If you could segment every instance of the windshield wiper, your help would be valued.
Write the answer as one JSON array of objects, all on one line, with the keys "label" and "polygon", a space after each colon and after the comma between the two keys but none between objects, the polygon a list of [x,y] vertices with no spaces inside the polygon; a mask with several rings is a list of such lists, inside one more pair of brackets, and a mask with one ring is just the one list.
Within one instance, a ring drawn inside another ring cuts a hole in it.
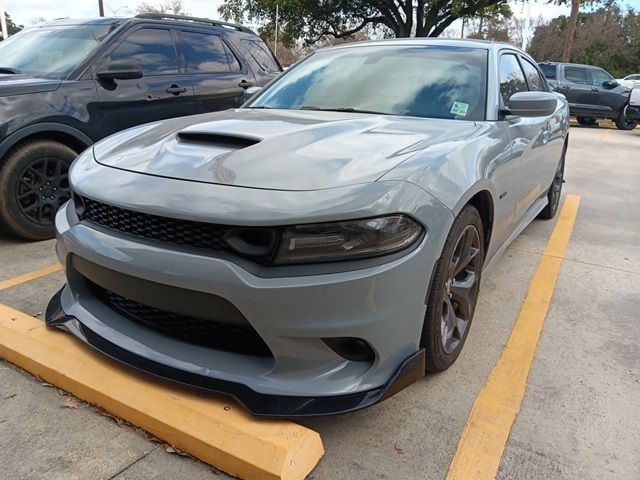
[{"label": "windshield wiper", "polygon": [[0,73],[11,74],[18,74],[23,73],[19,70],[14,68],[8,67],[0,67]]},{"label": "windshield wiper", "polygon": [[373,114],[388,115],[395,115],[390,113],[370,110],[357,109],[350,107],[321,108],[313,105],[306,105],[299,108],[302,110],[325,111],[341,112]]}]

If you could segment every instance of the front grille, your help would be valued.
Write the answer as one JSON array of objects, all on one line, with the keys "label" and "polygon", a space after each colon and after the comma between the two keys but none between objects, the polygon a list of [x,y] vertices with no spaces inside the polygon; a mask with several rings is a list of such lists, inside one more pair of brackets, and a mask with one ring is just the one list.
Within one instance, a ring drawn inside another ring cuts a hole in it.
[{"label": "front grille", "polygon": [[121,296],[92,282],[87,281],[94,294],[106,305],[117,313],[139,325],[148,329],[172,338],[203,347],[249,355],[271,358],[272,354],[265,342],[251,326],[233,324],[183,315],[158,309]]},{"label": "front grille", "polygon": [[[231,252],[247,258],[259,264],[268,264],[276,247],[275,230],[270,228],[241,227],[186,220],[149,214],[126,209],[103,203],[74,194],[74,203],[79,220],[86,220],[101,226],[124,233],[174,246],[192,248],[209,255],[224,251]],[[234,249],[231,245],[247,245],[251,252],[245,252]],[[240,242],[233,242],[239,238]]]}]

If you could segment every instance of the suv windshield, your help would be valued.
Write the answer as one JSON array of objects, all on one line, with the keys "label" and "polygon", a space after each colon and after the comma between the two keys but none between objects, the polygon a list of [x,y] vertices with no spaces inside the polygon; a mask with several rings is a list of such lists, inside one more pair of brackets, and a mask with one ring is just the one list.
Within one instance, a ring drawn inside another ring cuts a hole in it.
[{"label": "suv windshield", "polygon": [[270,87],[247,106],[253,108],[328,110],[376,113],[422,117],[474,120],[483,120],[485,116],[486,78],[488,50],[479,48],[440,46],[390,46],[370,45],[317,52],[284,74]]},{"label": "suv windshield", "polygon": [[64,26],[43,27],[24,30],[0,43],[0,68],[5,69],[12,69],[18,72],[40,77],[61,79],[66,77],[92,50],[98,46],[113,29],[113,24],[102,24],[98,25]]}]

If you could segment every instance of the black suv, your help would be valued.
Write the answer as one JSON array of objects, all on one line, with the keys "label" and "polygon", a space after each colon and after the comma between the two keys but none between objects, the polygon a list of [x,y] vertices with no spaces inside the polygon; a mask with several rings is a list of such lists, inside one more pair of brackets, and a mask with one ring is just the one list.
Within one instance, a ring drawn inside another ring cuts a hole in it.
[{"label": "black suv", "polygon": [[99,139],[125,128],[162,119],[238,107],[244,102],[246,89],[253,86],[262,86],[281,73],[280,65],[264,42],[247,27],[207,19],[159,14],[142,14],[128,19],[104,18],[78,21],[59,20],[25,30],[0,43],[0,220],[12,232],[26,239],[44,239],[53,236],[54,213],[69,198],[68,167],[77,154]]},{"label": "black suv", "polygon": [[628,118],[625,114],[625,109],[630,89],[621,85],[606,71],[598,67],[579,64],[543,62],[539,64],[553,89],[566,97],[569,103],[571,116],[575,116],[578,123],[582,125],[595,125],[599,117],[614,120],[618,129],[625,130],[630,130],[636,127],[638,121]]}]

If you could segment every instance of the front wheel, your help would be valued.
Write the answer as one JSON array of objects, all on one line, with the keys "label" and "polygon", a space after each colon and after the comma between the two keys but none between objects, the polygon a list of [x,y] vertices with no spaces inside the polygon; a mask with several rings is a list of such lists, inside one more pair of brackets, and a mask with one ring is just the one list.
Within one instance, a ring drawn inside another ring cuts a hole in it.
[{"label": "front wheel", "polygon": [[68,178],[68,170],[77,153],[66,145],[50,140],[30,140],[13,149],[6,158],[0,172],[0,220],[13,233],[27,240],[42,240],[54,237],[54,218],[58,208],[70,198]]},{"label": "front wheel", "polygon": [[621,109],[619,116],[615,120],[616,127],[621,130],[633,130],[637,126],[638,122],[637,120],[629,119],[626,115],[626,107]]},{"label": "front wheel", "polygon": [[436,372],[445,370],[453,364],[459,355],[466,340],[477,302],[484,257],[484,241],[482,221],[477,209],[468,204],[456,218],[447,238],[441,256],[436,265],[436,269],[429,294],[421,341],[427,356],[427,371]]},{"label": "front wheel", "polygon": [[544,209],[538,214],[538,218],[545,219],[552,219],[556,214],[559,204],[561,196],[562,186],[564,182],[564,169],[567,147],[567,143],[565,143],[551,186],[549,188],[547,195],[548,202]]}]

